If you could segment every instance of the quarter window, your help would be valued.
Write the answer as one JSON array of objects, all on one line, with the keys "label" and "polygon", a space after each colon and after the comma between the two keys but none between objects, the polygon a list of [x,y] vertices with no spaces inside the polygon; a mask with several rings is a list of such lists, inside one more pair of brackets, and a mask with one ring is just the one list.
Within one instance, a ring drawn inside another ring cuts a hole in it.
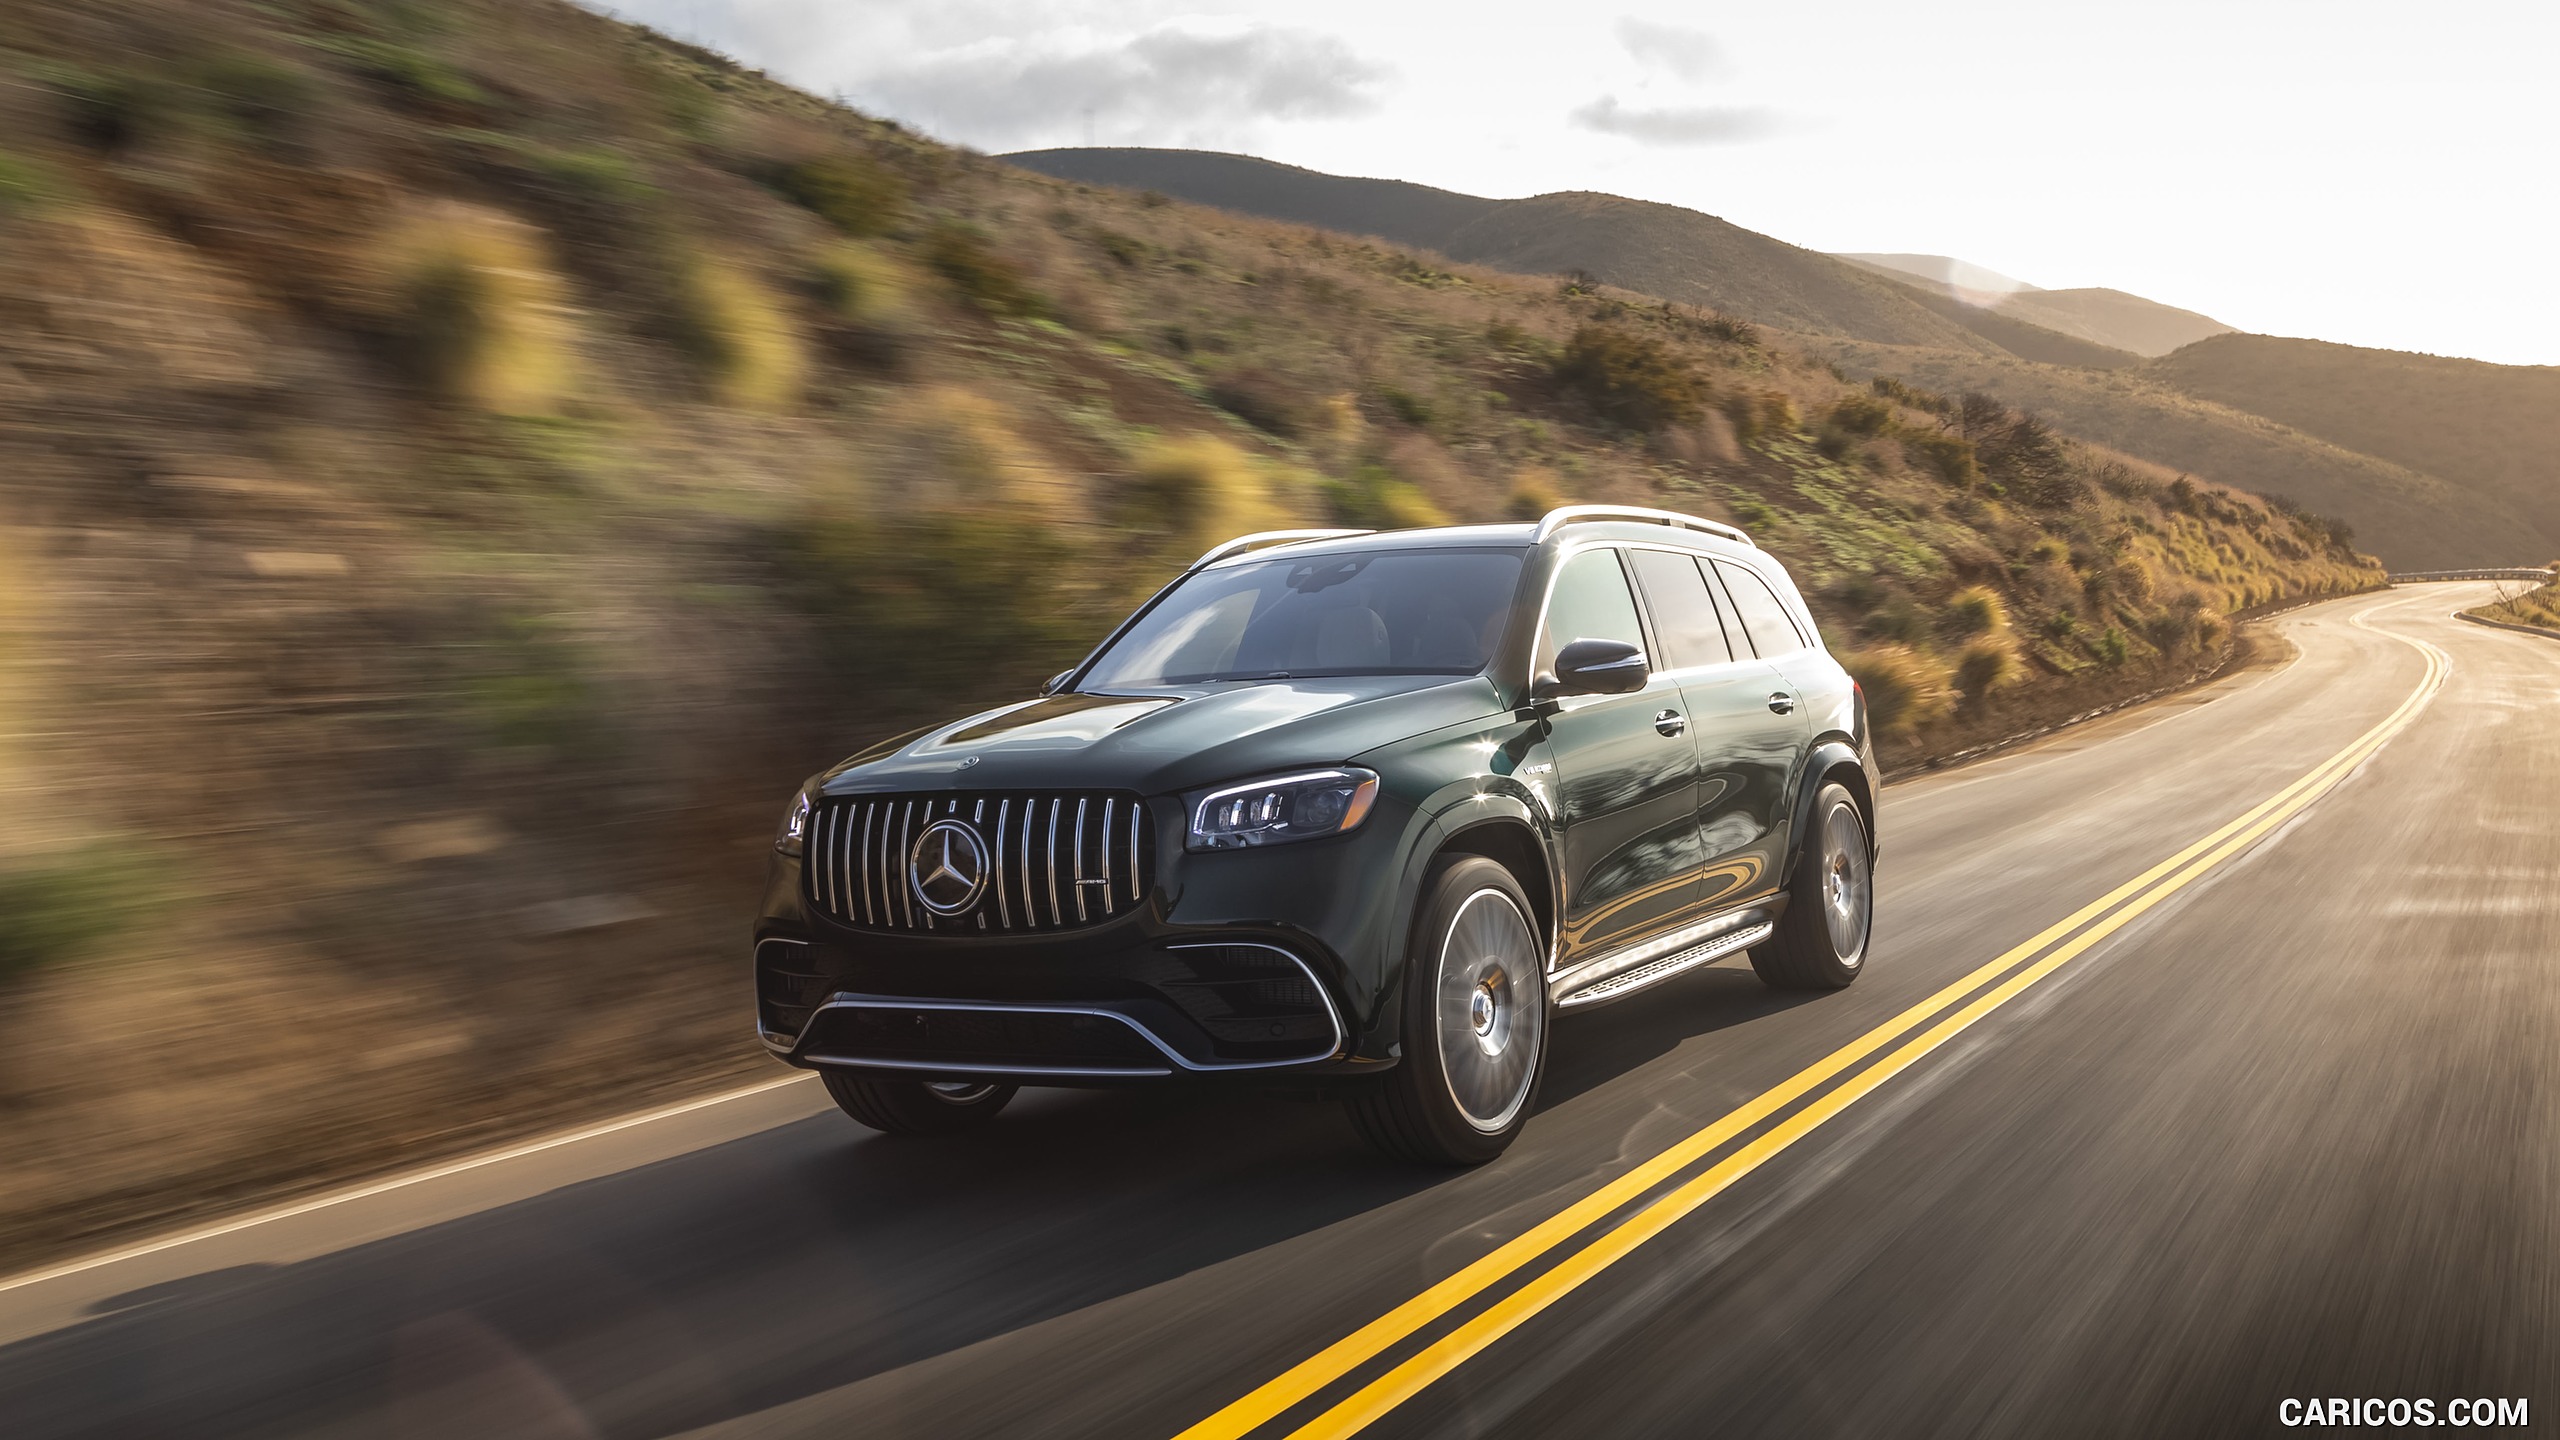
[{"label": "quarter window", "polygon": [[1644,639],[1635,604],[1615,550],[1606,548],[1583,551],[1567,559],[1554,584],[1539,647],[1536,674],[1553,673],[1557,653],[1564,645],[1580,639],[1617,640],[1642,648]]},{"label": "quarter window", "polygon": [[1663,668],[1680,669],[1726,662],[1733,659],[1714,599],[1694,557],[1666,550],[1636,549],[1628,552],[1641,583],[1664,654]]},{"label": "quarter window", "polygon": [[1802,650],[1806,646],[1794,623],[1765,581],[1743,566],[1720,560],[1713,562],[1723,581],[1741,624],[1760,658],[1773,658]]}]

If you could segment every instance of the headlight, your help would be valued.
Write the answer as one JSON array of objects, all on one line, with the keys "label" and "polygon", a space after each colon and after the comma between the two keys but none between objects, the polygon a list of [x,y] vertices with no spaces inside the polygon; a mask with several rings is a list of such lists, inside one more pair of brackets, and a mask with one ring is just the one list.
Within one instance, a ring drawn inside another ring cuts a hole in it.
[{"label": "headlight", "polygon": [[811,794],[804,788],[796,797],[784,820],[774,846],[780,853],[795,857],[802,855],[813,803]]},{"label": "headlight", "polygon": [[1380,778],[1369,770],[1348,767],[1290,774],[1188,795],[1188,847],[1194,850],[1246,848],[1343,833],[1363,824],[1374,803]]}]

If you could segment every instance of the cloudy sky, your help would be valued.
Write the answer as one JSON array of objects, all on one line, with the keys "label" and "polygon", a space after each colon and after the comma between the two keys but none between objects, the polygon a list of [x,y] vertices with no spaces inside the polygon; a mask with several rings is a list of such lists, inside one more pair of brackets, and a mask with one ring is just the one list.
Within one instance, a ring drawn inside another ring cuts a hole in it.
[{"label": "cloudy sky", "polygon": [[2385,6],[2358,0],[2164,0],[2107,5],[1958,0],[1936,6],[1849,0],[1814,5],[1414,5],[1375,0],[1166,4],[1136,0],[606,0],[601,7],[724,51],[793,82],[987,152],[1087,143],[1228,149],[1338,173],[1395,177],[1493,197],[1590,188],[1689,206],[1813,249],[1945,253],[2045,287],[2106,285],[2205,312],[2244,329],[2519,363],[2560,363],[2560,163],[2560,6],[2459,1]]}]

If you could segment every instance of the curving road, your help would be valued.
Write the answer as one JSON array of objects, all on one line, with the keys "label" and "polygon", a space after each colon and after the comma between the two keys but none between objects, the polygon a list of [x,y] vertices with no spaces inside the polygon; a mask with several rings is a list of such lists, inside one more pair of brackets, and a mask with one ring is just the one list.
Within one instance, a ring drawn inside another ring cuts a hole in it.
[{"label": "curving road", "polygon": [[2560,1371],[2560,644],[2452,621],[2494,587],[2438,584],[2324,604],[2275,621],[2299,656],[1887,795],[1874,968],[1841,995],[1775,998],[1735,964],[1702,970],[1623,1005],[1563,1019],[1541,1112],[1514,1153],[1478,1173],[1420,1173],[1368,1157],[1327,1107],[1283,1100],[1032,1092],[987,1135],[931,1145],[867,1139],[802,1079],[0,1288],[0,1434],[561,1437],[1379,1435],[2211,1435],[2274,1432],[2287,1397],[2524,1398],[2551,1425]]}]

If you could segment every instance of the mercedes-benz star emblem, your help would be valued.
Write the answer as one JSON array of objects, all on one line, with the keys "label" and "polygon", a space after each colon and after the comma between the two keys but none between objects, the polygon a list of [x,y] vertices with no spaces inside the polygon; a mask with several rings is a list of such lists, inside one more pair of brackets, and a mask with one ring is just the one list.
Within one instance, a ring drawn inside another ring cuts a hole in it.
[{"label": "mercedes-benz star emblem", "polygon": [[986,888],[992,864],[984,841],[968,823],[955,819],[945,819],[928,826],[917,839],[910,853],[909,876],[912,892],[929,911],[944,917],[960,915],[972,907]]}]

